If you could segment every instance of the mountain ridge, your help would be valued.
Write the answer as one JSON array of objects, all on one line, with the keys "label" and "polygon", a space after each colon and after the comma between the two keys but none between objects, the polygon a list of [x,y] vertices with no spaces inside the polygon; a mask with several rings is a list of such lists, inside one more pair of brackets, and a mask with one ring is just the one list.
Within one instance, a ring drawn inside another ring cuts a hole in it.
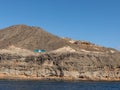
[{"label": "mountain ridge", "polygon": [[13,45],[14,46],[21,48],[27,49],[32,51],[36,49],[45,49],[46,51],[50,51],[54,50],[68,46],[69,46],[74,49],[78,51],[80,51],[80,49],[83,49],[91,51],[103,51],[101,52],[107,51],[113,49],[111,50],[116,50],[114,49],[107,48],[99,46],[98,46],[89,42],[83,41],[74,40],[66,38],[61,38],[57,36],[50,33],[49,33],[41,28],[32,26],[22,25],[14,25],[9,27],[8,27],[0,30],[0,49],[4,49],[8,47]]},{"label": "mountain ridge", "polygon": [[[13,45],[20,47],[22,47],[30,50],[39,49],[45,49],[49,51],[49,50],[56,49],[62,46],[60,43],[65,43],[66,45],[65,41],[60,38],[49,33],[40,28],[32,27],[24,25],[14,25],[16,26],[12,26],[1,30],[0,33],[0,43],[3,43],[4,45],[1,44],[0,47],[0,48],[5,47],[6,49],[6,46]],[[55,44],[53,48],[52,45],[53,42],[59,43],[57,44],[57,48]]]}]

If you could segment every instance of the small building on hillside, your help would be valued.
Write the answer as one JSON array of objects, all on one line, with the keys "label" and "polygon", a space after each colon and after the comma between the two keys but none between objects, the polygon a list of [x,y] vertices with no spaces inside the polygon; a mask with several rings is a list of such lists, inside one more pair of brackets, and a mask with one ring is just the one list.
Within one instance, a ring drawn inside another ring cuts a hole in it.
[{"label": "small building on hillside", "polygon": [[39,53],[46,52],[46,50],[42,49],[38,49],[34,50],[35,53]]}]

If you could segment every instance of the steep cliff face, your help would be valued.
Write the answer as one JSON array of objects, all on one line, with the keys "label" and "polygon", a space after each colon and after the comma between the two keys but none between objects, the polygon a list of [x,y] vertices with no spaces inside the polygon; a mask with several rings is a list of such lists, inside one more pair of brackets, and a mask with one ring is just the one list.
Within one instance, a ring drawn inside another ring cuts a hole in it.
[{"label": "steep cliff face", "polygon": [[36,56],[17,56],[9,54],[1,54],[0,57],[1,61],[0,66],[0,74],[4,76],[9,78],[14,77],[23,78],[23,77],[27,79],[32,78],[30,79],[35,78],[39,79],[42,78],[47,79],[45,78],[52,79],[57,79],[59,78],[64,79],[87,80],[120,80],[120,54],[119,52],[113,53],[96,53],[76,52],[72,52],[68,53],[47,53]]}]

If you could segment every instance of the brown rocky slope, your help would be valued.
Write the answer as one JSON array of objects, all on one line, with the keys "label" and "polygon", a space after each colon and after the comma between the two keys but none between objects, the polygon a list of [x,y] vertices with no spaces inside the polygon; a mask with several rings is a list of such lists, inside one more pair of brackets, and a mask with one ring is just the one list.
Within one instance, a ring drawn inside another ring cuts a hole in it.
[{"label": "brown rocky slope", "polygon": [[[53,79],[74,80],[120,80],[120,52],[114,49],[98,46],[89,42],[72,40],[73,39],[61,38],[55,36],[44,31],[39,28],[33,27],[29,27],[25,25],[16,25],[18,26],[14,26],[1,30],[0,33],[0,49],[1,47],[0,54],[0,78],[3,79]],[[38,48],[42,48],[47,50],[47,52],[43,53],[35,53],[31,50],[33,50]],[[37,43],[35,43],[35,40],[38,40]],[[44,39],[42,38],[45,37]]]},{"label": "brown rocky slope", "polygon": [[51,34],[38,27],[29,26],[25,25],[15,25],[13,26],[9,26],[11,27],[5,28],[0,30],[0,49],[4,49],[9,47],[10,46],[15,46],[20,48],[27,49],[32,51],[36,49],[45,49],[46,51],[50,51],[55,50],[59,48],[61,48],[65,46],[69,46],[73,48],[78,51],[79,50],[83,49],[93,51],[101,51],[103,52],[108,50],[108,48],[101,47],[96,45],[89,42],[81,41],[71,40],[73,39],[61,38],[59,37]]},{"label": "brown rocky slope", "polygon": [[67,45],[67,42],[64,40],[45,31],[43,29],[36,27],[32,27],[24,25],[17,25],[13,26],[0,30],[0,48],[6,48],[11,45],[17,46],[18,47],[27,49],[31,50],[38,49],[44,49],[48,51],[56,49],[65,46],[63,45]]}]

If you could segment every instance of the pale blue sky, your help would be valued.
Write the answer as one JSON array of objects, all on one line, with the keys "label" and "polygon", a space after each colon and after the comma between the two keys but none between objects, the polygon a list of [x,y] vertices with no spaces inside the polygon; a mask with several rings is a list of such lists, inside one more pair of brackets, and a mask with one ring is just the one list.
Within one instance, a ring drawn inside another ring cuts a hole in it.
[{"label": "pale blue sky", "polygon": [[84,40],[92,42],[96,44],[108,47],[112,47],[120,50],[120,38],[119,40],[120,32],[120,0],[0,0],[0,27],[1,29],[12,25],[20,24],[24,24],[32,26],[37,26],[41,27],[47,31],[61,37],[68,37],[79,40]]}]

